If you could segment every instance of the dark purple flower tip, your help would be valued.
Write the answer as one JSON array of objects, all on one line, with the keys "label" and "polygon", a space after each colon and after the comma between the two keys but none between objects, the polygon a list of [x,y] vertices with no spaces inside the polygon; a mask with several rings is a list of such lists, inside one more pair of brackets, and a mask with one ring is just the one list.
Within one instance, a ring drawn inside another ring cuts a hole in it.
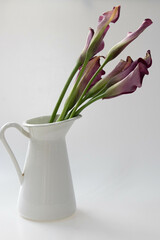
[{"label": "dark purple flower tip", "polygon": [[144,24],[145,24],[147,28],[149,26],[154,22],[150,19],[148,18],[144,20]]},{"label": "dark purple flower tip", "polygon": [[144,59],[146,64],[148,68],[152,65],[152,62],[151,53],[149,49],[146,54],[146,57]]}]

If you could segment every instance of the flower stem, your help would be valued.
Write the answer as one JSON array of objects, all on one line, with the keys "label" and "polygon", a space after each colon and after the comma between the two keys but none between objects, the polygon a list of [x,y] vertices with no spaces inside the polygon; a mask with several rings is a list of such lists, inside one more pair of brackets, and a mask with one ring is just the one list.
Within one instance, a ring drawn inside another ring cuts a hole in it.
[{"label": "flower stem", "polygon": [[83,65],[78,77],[74,86],[66,102],[62,111],[62,112],[57,120],[57,121],[61,121],[64,120],[66,115],[71,101],[72,101],[72,96],[75,94],[73,94],[78,85],[81,78],[83,74],[87,64],[89,60],[87,57],[86,58]]},{"label": "flower stem", "polygon": [[70,75],[64,87],[58,100],[52,114],[49,122],[52,123],[55,119],[56,115],[60,105],[67,90],[69,85],[71,82],[75,74],[79,68],[81,64],[78,62],[77,63]]},{"label": "flower stem", "polygon": [[[76,116],[79,114],[81,114],[79,113],[83,111],[81,110],[83,110],[91,104],[96,101],[101,99],[103,96],[103,94],[97,96],[96,97],[91,99],[86,103],[79,108],[75,113],[75,117]],[[70,116],[71,118],[71,115]]]}]

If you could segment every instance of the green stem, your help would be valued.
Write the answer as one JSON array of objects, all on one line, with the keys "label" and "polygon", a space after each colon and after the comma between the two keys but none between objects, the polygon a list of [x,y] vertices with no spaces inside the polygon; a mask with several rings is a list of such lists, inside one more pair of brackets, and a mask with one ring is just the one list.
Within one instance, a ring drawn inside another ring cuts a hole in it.
[{"label": "green stem", "polygon": [[56,115],[60,105],[67,90],[69,85],[71,82],[75,74],[79,68],[81,64],[78,62],[77,63],[70,75],[64,87],[58,100],[52,114],[49,122],[52,123],[55,119]]},{"label": "green stem", "polygon": [[91,104],[96,101],[101,99],[103,97],[103,93],[102,95],[99,95],[94,98],[90,99],[86,104],[82,105],[82,107],[81,107],[76,111],[75,115],[77,116],[79,114],[81,114],[79,113],[83,111],[81,110],[83,110]]},{"label": "green stem", "polygon": [[74,115],[78,107],[82,104],[84,95],[88,92],[87,91],[89,88],[94,79],[103,68],[107,63],[109,61],[106,60],[96,72],[90,80],[84,90],[76,104],[70,116],[71,119]]},{"label": "green stem", "polygon": [[66,102],[62,111],[62,112],[57,120],[57,121],[61,121],[64,120],[68,110],[70,103],[72,99],[73,94],[74,95],[73,93],[77,87],[77,85],[78,85],[83,74],[87,64],[89,60],[87,57],[86,58],[83,65],[78,77],[74,86]]},{"label": "green stem", "polygon": [[65,117],[65,121],[67,118],[68,120],[71,114],[72,110],[70,112],[69,111]]}]

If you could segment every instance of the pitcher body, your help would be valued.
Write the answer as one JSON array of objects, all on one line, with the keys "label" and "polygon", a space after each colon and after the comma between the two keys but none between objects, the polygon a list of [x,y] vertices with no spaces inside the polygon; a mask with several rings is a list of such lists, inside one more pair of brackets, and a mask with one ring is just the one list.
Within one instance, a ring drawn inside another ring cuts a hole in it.
[{"label": "pitcher body", "polygon": [[[23,124],[28,130],[27,132],[19,126],[19,130],[25,134],[29,139],[28,148],[25,161],[24,170],[22,174],[19,173],[20,169],[18,164],[10,148],[4,136],[4,132],[11,124],[7,127],[1,130],[1,138],[7,149],[12,159],[20,179],[21,185],[18,200],[18,207],[20,215],[28,219],[40,221],[48,221],[61,219],[72,215],[76,209],[76,205],[74,192],[67,150],[65,137],[68,131],[75,119],[72,119],[56,123],[47,123],[49,120],[49,116],[29,120]],[[12,126],[15,127],[13,122]]]}]

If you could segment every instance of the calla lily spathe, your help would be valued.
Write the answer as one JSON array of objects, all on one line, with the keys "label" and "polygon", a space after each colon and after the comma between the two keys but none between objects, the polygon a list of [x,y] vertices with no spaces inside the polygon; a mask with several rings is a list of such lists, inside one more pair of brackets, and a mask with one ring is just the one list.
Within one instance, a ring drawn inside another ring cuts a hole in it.
[{"label": "calla lily spathe", "polygon": [[118,7],[114,7],[113,10],[106,12],[99,17],[99,23],[97,27],[97,29],[92,39],[88,48],[87,55],[91,58],[97,50],[101,44],[105,35],[107,32],[110,26],[109,25],[111,22],[114,23],[119,19],[120,11],[120,6],[116,6]]},{"label": "calla lily spathe", "polygon": [[148,50],[144,59],[140,58],[133,62],[133,60],[128,56],[126,60],[127,61],[121,60],[115,68],[106,76],[99,81],[89,90],[87,94],[87,98],[89,98],[93,96],[103,89],[109,88],[109,87],[125,78],[127,75],[133,71],[139,62],[145,63],[148,69],[151,66],[152,62],[151,54],[149,50]]},{"label": "calla lily spathe", "polygon": [[132,61],[133,60],[129,57],[128,56],[126,61],[122,60],[121,60],[115,68],[107,75],[99,81],[94,85],[90,89],[87,94],[87,98],[93,97],[96,94],[100,91],[108,84],[110,80],[116,76],[118,74],[128,67],[129,67]]},{"label": "calla lily spathe", "polygon": [[[91,59],[88,63],[81,79],[79,84],[77,88],[79,91],[78,90],[78,95],[82,95],[81,94],[87,85],[89,81],[95,73],[99,68],[101,66],[100,63],[100,56],[95,56],[95,57]],[[105,74],[105,71],[102,69],[95,78],[93,82],[92,83],[91,87],[95,85],[101,78],[101,76]]]},{"label": "calla lily spathe", "polygon": [[83,51],[78,60],[81,64],[81,65],[83,64],[86,57],[87,55],[89,59],[90,59],[104,48],[104,40],[103,40],[110,26],[109,25],[110,22],[114,23],[118,20],[120,13],[120,6],[116,7],[114,7],[113,10],[106,12],[101,15],[98,20],[98,24],[96,32],[94,34],[94,30],[91,28],[90,27],[87,39],[86,44]]},{"label": "calla lily spathe", "polygon": [[127,46],[128,45],[134,40],[148,27],[152,24],[152,20],[150,19],[145,19],[144,21],[138,29],[134,32],[129,32],[126,37],[110,49],[109,53],[108,53],[106,58],[108,62],[109,61],[112,60],[120,54]]},{"label": "calla lily spathe", "polygon": [[[83,51],[78,60],[80,63],[81,66],[83,64],[86,57],[86,54],[88,50],[89,46],[94,35],[94,31],[91,27],[89,30],[89,32],[87,38],[86,44]],[[105,45],[103,40],[102,40],[99,45],[95,51],[92,55],[93,55],[92,57],[98,53],[99,52],[103,50],[104,46]]]},{"label": "calla lily spathe", "polygon": [[148,50],[145,58],[144,59],[140,58],[135,61],[131,63],[129,67],[122,71],[118,74],[111,78],[107,86],[107,88],[103,95],[103,99],[116,97],[123,94],[126,94],[134,92],[136,89],[141,87],[142,85],[143,80],[144,76],[149,74],[148,69],[152,64],[152,60],[150,51]]},{"label": "calla lily spathe", "polygon": [[[79,83],[75,91],[74,92],[74,97],[72,94],[72,102],[70,102],[69,110],[70,109],[71,109],[79,98],[87,85],[90,80],[95,73],[99,68],[101,66],[100,63],[100,56],[96,56],[92,58],[88,63],[83,74]],[[99,82],[103,74],[104,76],[105,72],[104,70],[101,70],[94,80],[91,86],[91,88],[93,84],[93,86],[98,82]],[[80,69],[77,76],[76,81],[81,71],[81,67]]]}]

